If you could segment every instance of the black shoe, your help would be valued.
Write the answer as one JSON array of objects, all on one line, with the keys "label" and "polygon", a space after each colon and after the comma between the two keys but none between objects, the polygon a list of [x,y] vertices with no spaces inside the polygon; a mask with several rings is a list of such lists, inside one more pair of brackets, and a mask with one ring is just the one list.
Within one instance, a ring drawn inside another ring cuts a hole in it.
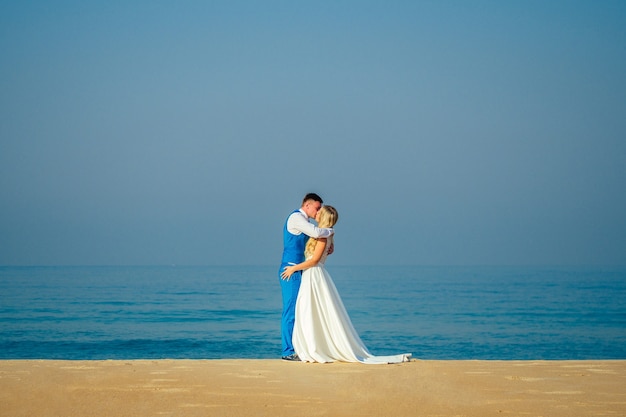
[{"label": "black shoe", "polygon": [[289,361],[301,361],[297,354],[292,354],[287,356],[283,356],[282,359],[282,360]]}]

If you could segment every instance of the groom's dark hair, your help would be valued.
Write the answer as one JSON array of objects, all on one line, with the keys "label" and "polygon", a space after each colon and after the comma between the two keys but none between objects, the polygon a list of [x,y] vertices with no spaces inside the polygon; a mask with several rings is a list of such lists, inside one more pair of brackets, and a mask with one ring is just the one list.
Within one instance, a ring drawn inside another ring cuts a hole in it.
[{"label": "groom's dark hair", "polygon": [[318,194],[314,193],[308,193],[304,198],[302,202],[303,205],[307,200],[311,200],[322,203],[323,205],[323,201],[322,199]]}]

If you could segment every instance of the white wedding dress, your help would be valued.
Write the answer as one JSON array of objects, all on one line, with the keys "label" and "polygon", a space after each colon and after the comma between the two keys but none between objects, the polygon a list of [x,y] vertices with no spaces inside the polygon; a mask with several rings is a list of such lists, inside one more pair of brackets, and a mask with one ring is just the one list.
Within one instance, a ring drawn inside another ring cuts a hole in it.
[{"label": "white wedding dress", "polygon": [[[292,341],[296,353],[302,361],[323,363],[336,361],[351,362],[359,362],[369,364],[381,364],[409,362],[411,353],[386,356],[373,356],[367,349],[354,328],[332,279],[323,265],[328,255],[326,250],[319,263],[315,266],[303,271],[302,278],[295,309],[295,321]],[[327,248],[331,247],[332,237],[327,240]]]}]

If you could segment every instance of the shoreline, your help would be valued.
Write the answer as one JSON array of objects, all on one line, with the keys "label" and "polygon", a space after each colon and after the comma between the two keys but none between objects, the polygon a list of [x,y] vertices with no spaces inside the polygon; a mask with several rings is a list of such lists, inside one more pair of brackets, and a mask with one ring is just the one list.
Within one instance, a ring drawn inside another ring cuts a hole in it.
[{"label": "shoreline", "polygon": [[268,359],[150,359],[128,360],[73,360],[18,359],[0,361],[0,416],[154,416],[195,415],[279,416],[377,416],[381,415],[414,416],[464,416],[475,417],[529,414],[567,417],[593,415],[626,415],[626,360],[413,360],[407,363],[384,365],[372,365],[341,363],[315,364]]}]

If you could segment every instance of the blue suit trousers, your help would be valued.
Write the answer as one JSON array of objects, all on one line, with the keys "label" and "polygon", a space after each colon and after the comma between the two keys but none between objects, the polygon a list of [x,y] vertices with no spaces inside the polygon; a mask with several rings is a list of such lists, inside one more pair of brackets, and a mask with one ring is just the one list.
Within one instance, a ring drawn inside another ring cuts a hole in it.
[{"label": "blue suit trousers", "polygon": [[281,328],[282,352],[282,356],[287,356],[295,353],[292,341],[293,330],[295,321],[295,308],[298,294],[301,282],[302,271],[297,271],[291,276],[289,280],[284,280],[279,276],[287,264],[282,264],[278,272],[282,293],[283,309],[282,313]]}]

